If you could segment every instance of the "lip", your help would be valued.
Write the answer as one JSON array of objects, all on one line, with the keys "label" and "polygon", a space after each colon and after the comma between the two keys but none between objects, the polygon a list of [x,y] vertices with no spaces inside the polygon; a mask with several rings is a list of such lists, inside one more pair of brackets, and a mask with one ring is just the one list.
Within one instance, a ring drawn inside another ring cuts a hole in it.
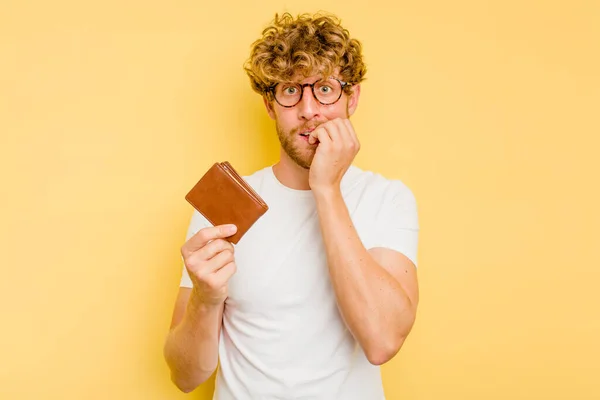
[{"label": "lip", "polygon": [[307,136],[309,135],[305,135],[303,134],[310,133],[316,129],[316,127],[312,127],[314,128],[305,129],[307,130],[303,130],[298,134],[301,136]]},{"label": "lip", "polygon": [[320,143],[318,139],[317,139],[315,143],[311,144],[310,145],[309,140],[310,136],[308,135],[300,135],[302,134],[298,135],[300,138],[300,140],[305,141],[308,145],[312,147],[312,146],[316,146]]}]

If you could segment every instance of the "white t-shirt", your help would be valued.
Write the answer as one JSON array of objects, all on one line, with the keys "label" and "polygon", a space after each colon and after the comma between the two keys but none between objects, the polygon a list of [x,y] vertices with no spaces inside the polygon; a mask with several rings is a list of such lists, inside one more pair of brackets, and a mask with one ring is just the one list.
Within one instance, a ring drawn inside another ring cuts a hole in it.
[{"label": "white t-shirt", "polygon": [[[219,365],[214,396],[214,400],[261,400],[302,399],[383,400],[384,396],[379,366],[371,365],[340,316],[329,276],[324,245],[321,234],[315,200],[310,190],[293,190],[281,184],[268,166],[244,178],[268,204],[269,209],[250,229],[235,247],[236,272],[229,282],[219,346]],[[355,227],[366,248],[387,247],[401,252],[416,264],[418,233],[419,228],[415,198],[409,188],[400,181],[386,179],[380,175],[351,166],[342,180],[341,190]],[[203,227],[212,225],[195,210],[187,234],[187,239]],[[184,266],[180,286],[193,287]]]}]

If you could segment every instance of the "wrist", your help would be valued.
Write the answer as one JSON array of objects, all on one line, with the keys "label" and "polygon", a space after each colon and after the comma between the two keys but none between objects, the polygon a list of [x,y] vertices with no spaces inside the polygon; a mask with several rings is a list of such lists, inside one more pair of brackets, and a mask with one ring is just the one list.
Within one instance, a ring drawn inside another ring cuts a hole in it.
[{"label": "wrist", "polygon": [[209,312],[213,310],[218,310],[224,301],[211,301],[204,296],[199,290],[194,287],[191,292],[189,303],[190,307],[196,312]]},{"label": "wrist", "polygon": [[314,196],[317,201],[330,201],[336,197],[341,197],[341,191],[339,185],[329,185],[325,186],[317,186],[312,189]]}]

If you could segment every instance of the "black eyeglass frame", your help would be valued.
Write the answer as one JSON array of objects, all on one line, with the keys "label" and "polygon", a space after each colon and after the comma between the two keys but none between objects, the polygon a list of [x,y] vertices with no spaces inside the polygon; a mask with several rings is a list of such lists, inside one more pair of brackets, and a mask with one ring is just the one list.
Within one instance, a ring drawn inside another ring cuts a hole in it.
[{"label": "black eyeglass frame", "polygon": [[308,86],[311,88],[311,91],[316,101],[323,105],[331,105],[336,103],[341,97],[347,85],[348,86],[352,84],[333,77],[327,79],[333,79],[339,82],[341,87],[340,95],[337,99],[332,102],[328,103],[324,103],[319,100],[316,95],[314,91],[314,86],[318,83],[323,81],[323,79],[318,80],[312,84],[308,83],[304,84],[295,84],[300,86],[300,97],[298,101],[294,104],[290,106],[284,105],[279,102],[275,93],[275,89],[280,83],[270,86],[267,90],[267,92],[271,93],[276,102],[281,106],[285,108],[292,108],[301,102],[304,92],[304,88]]}]

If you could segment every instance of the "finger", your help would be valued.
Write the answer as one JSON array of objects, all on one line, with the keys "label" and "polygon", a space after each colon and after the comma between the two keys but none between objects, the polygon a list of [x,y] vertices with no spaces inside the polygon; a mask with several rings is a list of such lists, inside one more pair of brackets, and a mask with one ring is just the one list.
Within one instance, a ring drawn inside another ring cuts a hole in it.
[{"label": "finger", "polygon": [[342,119],[343,122],[347,128],[350,135],[357,149],[360,148],[360,142],[351,122],[349,119]]},{"label": "finger", "polygon": [[348,125],[347,120],[348,119],[338,118],[335,121],[337,127],[340,134],[340,141],[344,148],[354,147],[355,143],[354,132],[351,125]]},{"label": "finger", "polygon": [[233,254],[234,250],[233,245],[229,242],[223,239],[215,239],[204,246],[196,252],[202,260],[209,260],[216,256],[219,253],[225,250],[230,250]]},{"label": "finger", "polygon": [[224,250],[207,262],[206,267],[207,265],[205,272],[208,273],[218,271],[225,266],[235,260],[233,252],[228,250]]},{"label": "finger", "polygon": [[192,253],[205,246],[209,241],[221,238],[225,238],[234,234],[238,230],[234,225],[220,225],[212,227],[207,227],[200,230],[189,239],[182,247],[181,252],[184,257],[188,257]]},{"label": "finger", "polygon": [[308,139],[310,144],[328,142],[332,141],[331,140],[329,136],[329,135],[322,125],[316,129],[311,132],[310,131],[309,137]]},{"label": "finger", "polygon": [[[218,263],[222,263],[224,259],[223,256],[216,258],[223,253],[229,253],[234,254],[234,251],[226,246],[220,251],[216,251],[213,249],[218,249],[220,246],[217,241],[222,241],[222,239],[218,239],[208,244],[203,248],[192,253],[184,259],[184,263],[189,271],[194,273],[199,276],[204,275],[211,272],[215,269],[212,262],[214,259]],[[207,258],[207,254],[213,256]],[[213,246],[214,243],[217,246]],[[208,254],[209,251],[212,254]],[[213,251],[215,255],[212,255]]]},{"label": "finger", "polygon": [[322,129],[320,128],[316,128],[318,129],[314,129],[311,133],[310,131],[308,139],[309,144],[313,144],[318,142],[320,141],[318,135],[319,137],[319,131]]},{"label": "finger", "polygon": [[237,270],[236,262],[230,262],[215,272],[214,282],[217,286],[221,286],[225,285]]},{"label": "finger", "polygon": [[340,131],[339,120],[332,120],[325,124],[324,123],[324,127],[328,133],[332,143],[333,147],[341,148],[345,139],[342,131]]}]

